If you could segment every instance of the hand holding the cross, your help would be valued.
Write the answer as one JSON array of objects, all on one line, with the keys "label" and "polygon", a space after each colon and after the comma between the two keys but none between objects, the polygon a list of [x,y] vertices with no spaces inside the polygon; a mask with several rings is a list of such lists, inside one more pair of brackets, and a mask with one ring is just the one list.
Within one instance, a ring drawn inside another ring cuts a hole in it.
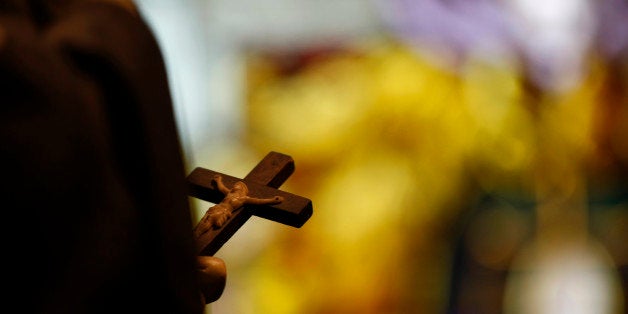
[{"label": "hand holding the cross", "polygon": [[226,266],[223,260],[219,258],[208,256],[197,256],[197,270],[200,294],[203,304],[207,304],[218,300],[222,294],[226,284]]}]

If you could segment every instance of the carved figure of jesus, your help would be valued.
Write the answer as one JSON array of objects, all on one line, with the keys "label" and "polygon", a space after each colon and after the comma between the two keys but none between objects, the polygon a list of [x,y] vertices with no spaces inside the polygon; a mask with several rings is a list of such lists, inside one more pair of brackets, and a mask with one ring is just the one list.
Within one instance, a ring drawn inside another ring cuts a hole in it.
[{"label": "carved figure of jesus", "polygon": [[209,208],[201,220],[196,226],[194,230],[195,237],[198,238],[205,233],[213,228],[216,229],[221,228],[224,224],[232,215],[233,211],[247,204],[259,205],[268,204],[276,204],[281,203],[284,199],[280,196],[276,196],[272,198],[257,198],[248,196],[248,188],[244,182],[240,181],[236,182],[230,190],[223,184],[221,175],[215,175],[213,181],[220,192],[222,192],[225,196],[221,202]]}]

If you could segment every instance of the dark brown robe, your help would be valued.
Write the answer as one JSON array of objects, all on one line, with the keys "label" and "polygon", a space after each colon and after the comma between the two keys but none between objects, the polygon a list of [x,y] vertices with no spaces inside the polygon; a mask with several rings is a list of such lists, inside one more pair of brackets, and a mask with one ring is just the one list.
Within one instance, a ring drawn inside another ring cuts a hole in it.
[{"label": "dark brown robe", "polygon": [[0,186],[4,227],[2,253],[7,274],[3,283],[5,308],[17,305],[16,313],[203,313],[196,282],[191,219],[185,188],[185,173],[164,64],[156,41],[143,19],[114,5],[92,1],[59,0],[0,0],[0,166]]}]

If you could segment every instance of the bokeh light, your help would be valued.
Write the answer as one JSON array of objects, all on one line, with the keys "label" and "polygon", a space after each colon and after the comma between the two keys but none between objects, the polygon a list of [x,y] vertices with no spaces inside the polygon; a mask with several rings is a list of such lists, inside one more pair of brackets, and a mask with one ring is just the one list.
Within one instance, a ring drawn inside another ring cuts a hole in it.
[{"label": "bokeh light", "polygon": [[[165,52],[189,167],[203,166],[242,177],[270,150],[293,156],[297,170],[282,189],[313,199],[314,215],[300,230],[252,218],[217,255],[227,262],[228,278],[224,295],[206,310],[217,313],[626,313],[628,274],[628,92],[628,7],[620,0],[537,1],[445,0],[341,1],[183,1],[178,4],[147,0],[139,2]],[[209,204],[195,203],[199,218]],[[175,24],[182,34],[171,34]]]}]

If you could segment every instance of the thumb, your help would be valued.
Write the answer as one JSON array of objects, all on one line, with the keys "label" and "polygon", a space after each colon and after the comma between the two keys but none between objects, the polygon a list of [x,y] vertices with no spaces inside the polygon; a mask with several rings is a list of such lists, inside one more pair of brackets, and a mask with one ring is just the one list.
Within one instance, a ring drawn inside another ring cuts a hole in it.
[{"label": "thumb", "polygon": [[199,288],[206,304],[213,302],[219,299],[224,289],[226,282],[226,265],[222,259],[210,256],[197,256],[198,270]]}]

